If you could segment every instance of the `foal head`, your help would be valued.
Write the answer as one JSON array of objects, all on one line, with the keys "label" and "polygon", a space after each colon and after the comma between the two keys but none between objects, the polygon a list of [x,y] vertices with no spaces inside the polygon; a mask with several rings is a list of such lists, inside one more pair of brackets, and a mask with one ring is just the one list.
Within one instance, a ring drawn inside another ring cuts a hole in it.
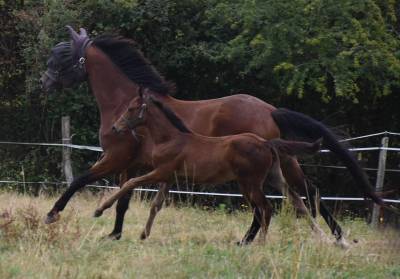
[{"label": "foal head", "polygon": [[[144,125],[149,113],[154,117],[154,112],[159,111],[162,116],[161,119],[164,119],[164,124],[158,123],[159,126],[165,125],[165,123],[170,123],[170,125],[179,131],[183,133],[193,134],[193,133],[185,124],[181,118],[174,113],[171,109],[148,93],[143,93],[139,96],[134,98],[129,104],[127,109],[121,116],[114,124],[112,129],[117,133],[129,130],[130,129],[134,134],[134,128],[141,125]],[[146,112],[154,107],[156,111]],[[158,122],[163,120],[157,119]],[[149,89],[145,89],[146,92]]]},{"label": "foal head", "polygon": [[130,130],[134,131],[134,128],[145,123],[145,120],[147,108],[147,104],[142,96],[134,97],[129,104],[127,109],[121,116],[114,124],[112,128],[114,132],[120,133]]},{"label": "foal head", "polygon": [[72,40],[68,42],[60,42],[51,50],[51,54],[47,62],[47,69],[40,79],[41,86],[46,91],[50,91],[61,88],[68,88],[78,84],[86,80],[87,76],[85,66],[85,49],[91,45],[91,41],[89,38],[85,29],[81,28],[79,34],[73,30],[70,26],[67,26]]}]

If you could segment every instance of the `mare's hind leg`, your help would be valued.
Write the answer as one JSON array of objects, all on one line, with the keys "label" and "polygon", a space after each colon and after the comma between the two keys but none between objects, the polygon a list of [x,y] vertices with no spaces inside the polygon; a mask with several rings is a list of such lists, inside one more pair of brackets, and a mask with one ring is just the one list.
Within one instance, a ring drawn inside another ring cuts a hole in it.
[{"label": "mare's hind leg", "polygon": [[[317,192],[314,186],[308,185],[305,178],[304,174],[295,158],[291,157],[289,158],[285,158],[285,160],[281,160],[282,164],[281,163],[282,170],[286,180],[293,190],[293,187],[302,193],[309,198],[309,202],[313,216],[314,218],[316,214],[316,204]],[[332,233],[336,239],[336,244],[344,248],[348,247],[347,241],[344,238],[342,230],[340,226],[335,219],[328,210],[324,203],[318,198],[321,216],[322,216],[329,227]],[[312,221],[312,229],[317,231],[323,234],[323,232],[318,226],[316,222],[310,218]],[[320,236],[324,239],[323,235]]]},{"label": "mare's hind leg", "polygon": [[99,179],[107,175],[116,171],[115,167],[110,161],[106,155],[100,159],[88,172],[74,179],[70,185],[64,193],[56,202],[53,207],[49,212],[46,217],[45,222],[47,224],[53,223],[59,219],[59,214],[65,207],[68,202],[75,193],[86,185]]},{"label": "mare's hind leg", "polygon": [[290,188],[284,176],[283,175],[281,166],[280,161],[286,162],[289,158],[286,156],[282,156],[276,155],[278,160],[276,161],[279,163],[274,163],[271,169],[268,179],[269,185],[281,191],[281,193],[287,196],[294,207],[298,216],[301,215],[306,217],[310,223],[313,231],[319,235],[320,239],[326,242],[329,242],[328,238],[321,228],[319,226],[315,219],[311,217],[309,212],[302,199],[294,190]]},{"label": "mare's hind leg", "polygon": [[151,207],[149,216],[145,227],[140,236],[140,239],[144,240],[145,239],[150,235],[151,229],[155,218],[157,214],[161,209],[164,201],[169,191],[169,185],[166,183],[160,183],[159,186],[159,190],[156,195],[151,204]]},{"label": "mare's hind leg", "polygon": [[[107,237],[113,240],[117,240],[121,238],[125,214],[129,207],[129,204],[133,191],[129,191],[117,201],[115,222],[113,231]],[[120,178],[119,185],[120,189],[124,183],[130,178],[134,176],[136,172],[132,169],[129,169],[121,173]]]},{"label": "mare's hind leg", "polygon": [[346,249],[350,247],[350,245],[347,241],[343,235],[342,229],[335,219],[331,214],[327,208],[325,204],[320,198],[317,192],[316,188],[308,183],[306,182],[307,192],[310,198],[310,205],[313,213],[317,211],[316,207],[318,202],[319,206],[319,211],[321,215],[330,228],[331,232],[335,237],[336,241],[335,244],[342,248]]},{"label": "mare's hind leg", "polygon": [[116,208],[116,215],[114,227],[113,231],[108,235],[108,238],[112,240],[118,240],[121,238],[124,221],[125,214],[129,207],[129,204],[133,191],[129,191],[123,196],[119,199],[118,200]]},{"label": "mare's hind leg", "polygon": [[[107,236],[109,238],[113,240],[117,240],[121,238],[124,220],[125,214],[129,207],[129,203],[133,192],[132,190],[125,195],[120,198],[117,203],[116,210],[116,215],[114,227],[113,231]],[[127,181],[128,177],[131,172],[127,170],[123,172],[120,174],[119,187],[121,188],[123,184]]]}]

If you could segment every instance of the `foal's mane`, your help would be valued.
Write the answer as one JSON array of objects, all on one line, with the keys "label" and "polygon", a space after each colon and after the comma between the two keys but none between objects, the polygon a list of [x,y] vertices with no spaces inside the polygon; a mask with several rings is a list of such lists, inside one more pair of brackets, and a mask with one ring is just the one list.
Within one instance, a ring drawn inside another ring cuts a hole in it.
[{"label": "foal's mane", "polygon": [[181,118],[176,115],[172,110],[161,102],[153,98],[150,98],[151,102],[156,105],[157,108],[161,110],[161,111],[166,117],[172,125],[178,129],[180,131],[184,133],[193,134],[193,133],[184,123]]},{"label": "foal's mane", "polygon": [[131,80],[141,86],[148,88],[154,92],[164,95],[172,94],[175,89],[173,83],[168,82],[164,78],[144,56],[141,51],[137,49],[136,44],[133,40],[118,36],[106,35],[102,35],[93,39],[93,45],[103,51],[122,72]]}]

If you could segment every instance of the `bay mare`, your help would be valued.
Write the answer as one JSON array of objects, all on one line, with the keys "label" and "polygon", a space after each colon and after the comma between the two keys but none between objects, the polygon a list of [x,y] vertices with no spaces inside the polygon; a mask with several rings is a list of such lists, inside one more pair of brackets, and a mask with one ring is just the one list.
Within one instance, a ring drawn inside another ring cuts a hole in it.
[{"label": "bay mare", "polygon": [[[176,178],[188,179],[197,184],[206,183],[222,183],[236,180],[239,184],[241,193],[254,210],[253,222],[240,243],[247,244],[252,242],[261,226],[262,235],[264,239],[273,213],[271,203],[265,198],[263,187],[266,180],[277,188],[281,188],[280,184],[285,184],[280,165],[280,157],[315,153],[320,150],[321,140],[313,144],[304,142],[286,141],[280,139],[266,140],[252,133],[248,133],[219,137],[209,137],[200,135],[190,130],[174,112],[150,95],[146,93],[131,101],[126,111],[112,127],[117,132],[123,131],[127,132],[134,131],[138,127],[145,127],[154,145],[150,156],[153,162],[154,169],[143,176],[132,178],[123,184],[120,190],[110,196],[95,212],[95,217],[101,216],[104,210],[112,206],[114,202],[138,186],[159,183],[172,184]],[[152,214],[141,237],[145,238],[149,236],[154,217]]]},{"label": "bay mare", "polygon": [[[57,221],[61,212],[75,192],[87,184],[110,174],[121,173],[121,185],[129,178],[134,177],[137,169],[145,167],[152,168],[150,156],[153,145],[144,134],[138,142],[131,134],[116,134],[112,132],[112,125],[126,109],[129,102],[133,97],[138,96],[141,88],[147,88],[156,94],[158,99],[167,105],[194,131],[200,134],[210,136],[220,136],[251,132],[265,139],[298,136],[312,140],[323,137],[325,145],[337,155],[348,168],[355,180],[356,184],[365,194],[379,204],[383,203],[374,193],[366,175],[353,157],[336,139],[332,132],[319,122],[303,114],[283,109],[277,109],[271,105],[249,95],[234,95],[217,99],[194,101],[185,101],[174,98],[170,95],[171,87],[137,49],[132,41],[124,38],[112,36],[100,36],[91,41],[82,27],[79,34],[68,26],[71,41],[58,43],[53,49],[47,63],[47,69],[40,80],[44,90],[49,91],[59,88],[71,87],[87,80],[98,104],[101,120],[99,135],[101,145],[104,151],[104,156],[84,174],[76,178],[47,214],[46,223],[51,223]],[[298,193],[305,195],[313,202],[317,196],[315,187],[306,183],[305,177],[295,157],[288,157],[281,162],[282,173],[289,185],[288,196],[299,214],[308,214],[308,210]],[[116,219],[114,228],[109,237],[117,239],[121,237],[123,222],[132,192],[128,193],[119,199],[116,208]],[[338,244],[346,246],[341,227],[327,209],[324,203],[319,200],[320,213],[330,228]],[[316,203],[309,202],[313,216],[316,216]],[[322,232],[314,222],[313,228]],[[160,191],[155,198],[160,199]]]}]

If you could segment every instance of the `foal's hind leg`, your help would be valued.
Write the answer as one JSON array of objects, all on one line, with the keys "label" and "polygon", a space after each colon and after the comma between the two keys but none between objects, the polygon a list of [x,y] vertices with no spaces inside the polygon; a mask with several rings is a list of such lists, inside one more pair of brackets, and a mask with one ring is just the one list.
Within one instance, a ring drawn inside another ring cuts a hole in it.
[{"label": "foal's hind leg", "polygon": [[272,215],[272,211],[273,209],[271,203],[266,199],[264,194],[261,188],[254,188],[251,194],[252,201],[256,204],[256,207],[261,209],[261,220],[259,221],[261,228],[261,234],[260,236],[263,241],[265,241],[266,236],[271,219]]},{"label": "foal's hind leg", "polygon": [[250,227],[243,238],[238,244],[242,245],[249,244],[253,241],[261,227],[263,236],[264,239],[271,219],[272,213],[272,207],[268,200],[267,201],[260,187],[257,188],[253,186],[246,186],[241,183],[240,185],[241,191],[246,200],[250,203],[254,211],[253,216],[253,220]]},{"label": "foal's hind leg", "polygon": [[169,190],[169,185],[166,183],[160,183],[159,186],[160,186],[159,190],[156,195],[151,204],[151,207],[149,216],[145,227],[140,236],[142,240],[146,239],[150,234],[153,223],[155,218],[157,214],[161,209],[164,201],[165,200]]}]

